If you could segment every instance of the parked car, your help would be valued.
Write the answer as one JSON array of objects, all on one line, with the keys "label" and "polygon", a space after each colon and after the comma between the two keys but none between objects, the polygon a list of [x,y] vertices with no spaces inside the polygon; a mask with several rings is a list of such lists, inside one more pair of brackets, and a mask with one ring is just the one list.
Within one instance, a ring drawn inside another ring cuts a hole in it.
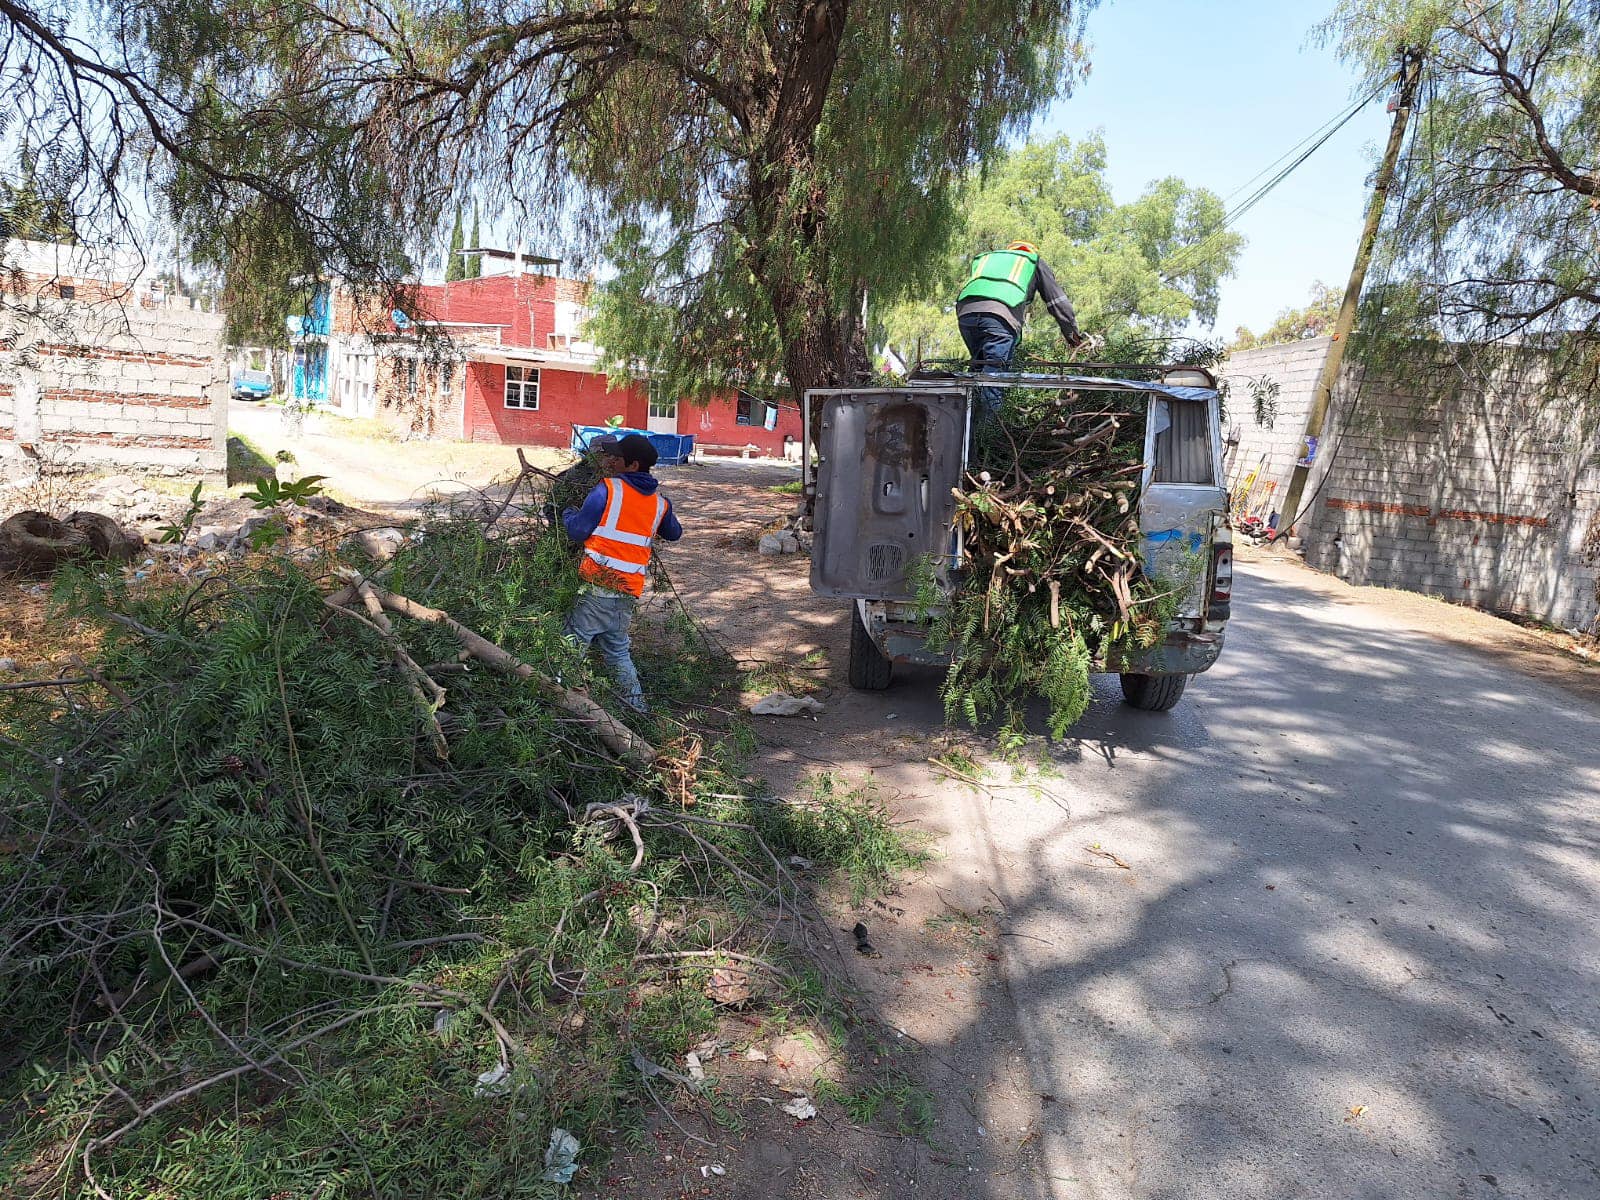
[{"label": "parked car", "polygon": [[[961,539],[953,533],[954,497],[966,470],[973,377],[947,373],[896,389],[814,389],[805,396],[808,442],[812,413],[820,408],[818,461],[807,452],[807,489],[815,522],[810,584],[817,595],[848,600],[853,611],[848,681],[859,690],[889,687],[894,662],[946,665],[950,653],[926,645],[931,614],[915,597],[910,564],[920,555],[933,557],[944,586],[962,558]],[[1232,539],[1222,478],[1219,396],[1214,378],[1204,370],[1173,366],[1154,381],[1022,375],[981,377],[983,384],[1095,392],[1138,392],[1148,404],[1145,457],[1138,508],[1147,565],[1157,567],[1168,554],[1192,551],[1203,555],[1207,570],[1193,583],[1161,643],[1147,649],[1096,662],[1093,670],[1119,673],[1125,701],[1136,708],[1157,711],[1173,708],[1191,677],[1210,668],[1222,650],[1231,601]]]},{"label": "parked car", "polygon": [[275,387],[272,376],[268,371],[247,369],[235,373],[232,379],[230,392],[233,399],[252,401],[265,400],[272,396]]}]

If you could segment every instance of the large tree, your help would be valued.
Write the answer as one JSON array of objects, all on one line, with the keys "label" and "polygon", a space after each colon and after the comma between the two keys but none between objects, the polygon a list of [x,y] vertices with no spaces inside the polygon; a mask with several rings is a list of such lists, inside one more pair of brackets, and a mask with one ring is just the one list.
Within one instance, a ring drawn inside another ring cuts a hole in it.
[{"label": "large tree", "polygon": [[[1242,236],[1222,230],[1224,208],[1217,195],[1171,176],[1151,182],[1137,199],[1118,204],[1106,179],[1106,146],[1098,135],[1077,142],[1065,136],[1016,148],[967,180],[961,192],[960,215],[921,294],[891,306],[882,316],[879,332],[903,359],[964,356],[953,313],[954,301],[974,254],[1020,239],[1035,243],[1075,305],[1080,327],[1124,348],[1140,337],[1160,338],[1178,333],[1192,322],[1208,325],[1215,319],[1221,280],[1230,274],[1243,243]],[[1035,313],[1024,335],[1022,354],[1059,359],[1064,350],[1053,322]]]},{"label": "large tree", "polygon": [[[113,148],[151,147],[164,198],[198,257],[227,261],[235,278],[293,280],[323,269],[388,288],[421,256],[408,231],[435,230],[472,181],[503,229],[561,237],[570,262],[594,261],[604,247],[627,251],[617,265],[639,284],[637,299],[671,306],[674,346],[692,347],[702,378],[748,367],[753,351],[799,387],[842,378],[860,361],[862,292],[901,286],[946,234],[951,186],[1071,81],[1084,0],[965,0],[933,5],[905,0],[446,0],[290,0],[267,6],[255,0],[0,0],[21,50],[48,65],[50,86],[70,110],[76,89],[88,79],[123,122]],[[128,163],[82,149],[106,138],[67,118],[64,156]],[[246,316],[270,326],[271,295]],[[633,353],[624,328],[612,332],[620,353]],[[94,27],[99,33],[76,42],[66,30]]]},{"label": "large tree", "polygon": [[1593,0],[1342,0],[1322,30],[1373,85],[1391,76],[1401,47],[1424,54],[1419,106],[1400,181],[1393,192],[1378,249],[1362,329],[1369,346],[1392,336],[1411,338],[1424,334],[1458,343],[1534,346],[1557,368],[1552,378],[1569,387],[1586,375],[1593,391],[1596,337],[1600,335],[1600,5]]}]

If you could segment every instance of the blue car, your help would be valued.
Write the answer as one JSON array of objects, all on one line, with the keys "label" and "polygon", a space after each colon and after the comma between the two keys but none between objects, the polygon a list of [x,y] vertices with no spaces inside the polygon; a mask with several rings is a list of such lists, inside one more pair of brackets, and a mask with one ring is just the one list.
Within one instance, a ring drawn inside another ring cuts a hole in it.
[{"label": "blue car", "polygon": [[261,370],[243,370],[234,375],[231,384],[231,396],[235,399],[253,401],[269,399],[274,391],[273,379],[269,372]]}]

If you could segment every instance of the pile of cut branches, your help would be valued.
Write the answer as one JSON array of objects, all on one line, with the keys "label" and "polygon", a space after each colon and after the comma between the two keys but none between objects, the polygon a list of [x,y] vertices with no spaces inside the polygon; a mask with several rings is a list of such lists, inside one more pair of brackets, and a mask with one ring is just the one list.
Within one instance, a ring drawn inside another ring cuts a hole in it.
[{"label": "pile of cut branches", "polygon": [[811,899],[786,866],[790,855],[847,866],[856,845],[884,846],[885,820],[865,799],[821,807],[777,801],[744,782],[738,731],[714,706],[733,676],[725,655],[679,619],[642,638],[641,663],[658,716],[617,718],[561,634],[577,578],[570,546],[538,517],[545,495],[532,489],[528,507],[426,523],[389,564],[264,553],[202,581],[133,590],[120,571],[66,570],[57,579],[62,605],[104,629],[99,655],[67,675],[0,684],[0,1117],[7,1126],[0,1185],[5,1195],[501,1195],[537,1193],[551,1132],[617,1124],[625,1098],[672,1086],[663,1062],[709,1033],[720,1005],[779,999],[810,1006],[833,949]]},{"label": "pile of cut branches", "polygon": [[949,598],[928,596],[928,607],[939,611],[931,639],[954,654],[942,691],[948,717],[975,724],[999,715],[1008,741],[1022,737],[1025,703],[1036,694],[1046,701],[1050,733],[1059,738],[1089,703],[1089,670],[1122,648],[1150,646],[1160,639],[1182,589],[1151,577],[1141,559],[1138,501],[1145,435],[1146,395],[1138,392],[1015,390],[1008,392],[1000,415],[979,428],[975,470],[957,496],[957,518],[969,560]]}]

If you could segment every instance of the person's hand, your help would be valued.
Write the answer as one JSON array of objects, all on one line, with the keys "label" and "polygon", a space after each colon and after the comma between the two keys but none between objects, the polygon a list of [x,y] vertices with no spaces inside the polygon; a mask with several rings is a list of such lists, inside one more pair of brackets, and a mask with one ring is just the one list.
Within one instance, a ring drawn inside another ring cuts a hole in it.
[{"label": "person's hand", "polygon": [[1103,336],[1096,334],[1091,334],[1083,337],[1073,349],[1079,357],[1086,358],[1097,353],[1105,347],[1105,340]]}]

